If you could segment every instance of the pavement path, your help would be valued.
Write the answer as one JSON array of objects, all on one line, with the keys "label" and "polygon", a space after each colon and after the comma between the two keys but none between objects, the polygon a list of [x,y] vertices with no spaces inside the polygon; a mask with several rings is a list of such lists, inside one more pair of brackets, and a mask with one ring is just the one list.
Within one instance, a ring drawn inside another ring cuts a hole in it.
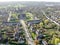
[{"label": "pavement path", "polygon": [[35,45],[33,40],[32,37],[31,37],[27,27],[24,21],[25,20],[20,20],[20,22],[22,25],[25,31],[26,36],[25,34],[28,44],[29,45]]}]

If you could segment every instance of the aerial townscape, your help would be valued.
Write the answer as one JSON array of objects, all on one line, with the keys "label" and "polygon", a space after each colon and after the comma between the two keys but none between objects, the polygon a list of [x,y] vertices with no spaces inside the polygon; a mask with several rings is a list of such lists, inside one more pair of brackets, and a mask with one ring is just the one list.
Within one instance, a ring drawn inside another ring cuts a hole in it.
[{"label": "aerial townscape", "polygon": [[22,2],[0,2],[0,45],[60,45],[60,2],[39,2],[29,1],[31,2],[27,1],[28,2],[24,1],[20,1]]}]

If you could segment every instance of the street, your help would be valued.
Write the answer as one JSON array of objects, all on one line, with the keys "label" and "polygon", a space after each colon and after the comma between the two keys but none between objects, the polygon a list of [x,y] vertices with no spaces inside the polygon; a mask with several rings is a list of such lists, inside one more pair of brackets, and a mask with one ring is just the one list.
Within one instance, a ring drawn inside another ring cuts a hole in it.
[{"label": "street", "polygon": [[44,11],[42,9],[41,11],[46,18],[53,22],[59,26],[59,25],[60,24],[55,21],[51,19],[47,16],[46,15]]},{"label": "street", "polygon": [[20,20],[21,23],[25,31],[26,38],[28,43],[28,45],[35,45],[33,41],[32,37],[30,37],[30,34],[26,25],[24,21],[25,20]]}]

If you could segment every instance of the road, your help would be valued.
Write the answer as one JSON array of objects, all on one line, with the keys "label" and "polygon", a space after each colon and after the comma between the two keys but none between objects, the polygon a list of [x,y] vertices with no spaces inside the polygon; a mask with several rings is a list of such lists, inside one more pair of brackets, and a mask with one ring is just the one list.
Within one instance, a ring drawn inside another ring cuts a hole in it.
[{"label": "road", "polygon": [[35,45],[33,40],[32,37],[31,37],[27,27],[24,21],[25,20],[20,20],[20,22],[22,25],[25,31],[25,35],[28,43],[28,45]]},{"label": "road", "polygon": [[40,20],[35,16],[34,16],[34,20]]},{"label": "road", "polygon": [[9,16],[7,22],[9,22],[11,17],[11,12],[10,10]]},{"label": "road", "polygon": [[59,23],[58,23],[47,16],[46,15],[44,11],[42,9],[41,11],[46,18],[53,22],[59,26],[60,26]]}]

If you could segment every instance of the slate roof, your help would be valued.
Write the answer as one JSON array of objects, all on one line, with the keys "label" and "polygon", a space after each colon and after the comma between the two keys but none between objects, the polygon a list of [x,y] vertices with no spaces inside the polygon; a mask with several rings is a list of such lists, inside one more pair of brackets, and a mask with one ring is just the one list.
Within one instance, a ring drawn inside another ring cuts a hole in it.
[{"label": "slate roof", "polygon": [[3,25],[14,25],[12,26],[19,24],[20,26],[20,23],[18,22],[2,22]]},{"label": "slate roof", "polygon": [[37,24],[41,22],[41,20],[30,20],[32,21],[28,21],[27,23],[32,24]]},{"label": "slate roof", "polygon": [[24,14],[22,14],[18,16],[20,20],[21,19],[25,19],[26,17],[26,15]]}]

